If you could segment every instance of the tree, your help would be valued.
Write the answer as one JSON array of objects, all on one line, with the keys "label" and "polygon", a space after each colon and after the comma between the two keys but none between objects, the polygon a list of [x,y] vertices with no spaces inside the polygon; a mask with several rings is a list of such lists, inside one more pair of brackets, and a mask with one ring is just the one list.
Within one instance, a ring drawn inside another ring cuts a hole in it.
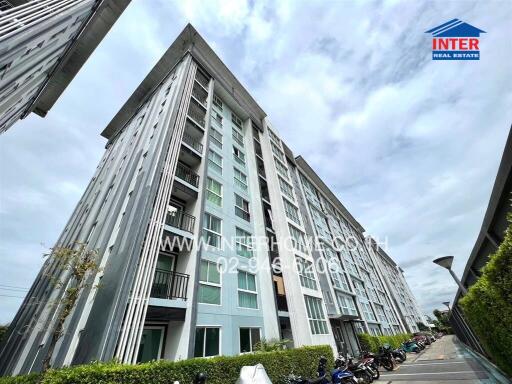
[{"label": "tree", "polygon": [[4,336],[7,332],[9,327],[9,324],[3,324],[5,325],[0,325],[0,342],[1,342]]},{"label": "tree", "polygon": [[427,326],[422,322],[417,322],[418,329],[422,332],[426,332],[430,331],[430,328]]},{"label": "tree", "polygon": [[448,311],[441,311],[437,309],[436,308],[433,312],[433,313],[436,318],[433,322],[435,326],[439,331],[450,334],[453,333],[451,327],[449,320],[449,315]]},{"label": "tree", "polygon": [[54,350],[57,343],[64,333],[64,323],[72,311],[82,291],[90,285],[88,282],[90,276],[99,271],[99,267],[97,263],[97,258],[98,254],[96,250],[90,250],[86,249],[86,244],[79,243],[73,248],[67,248],[63,247],[53,248],[51,252],[48,256],[54,259],[60,265],[62,273],[60,275],[66,277],[66,281],[62,281],[51,276],[53,283],[56,288],[67,286],[61,298],[55,304],[57,308],[56,323],[50,341],[46,356],[43,361],[42,371],[43,373],[51,367],[51,361]]}]

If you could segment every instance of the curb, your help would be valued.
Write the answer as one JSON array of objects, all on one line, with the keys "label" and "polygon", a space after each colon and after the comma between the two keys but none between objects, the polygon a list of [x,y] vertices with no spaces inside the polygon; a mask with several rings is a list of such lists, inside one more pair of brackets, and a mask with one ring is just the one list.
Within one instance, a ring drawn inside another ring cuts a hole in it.
[{"label": "curb", "polygon": [[503,371],[490,361],[486,357],[475,351],[471,349],[457,338],[456,337],[456,341],[458,345],[462,346],[462,348],[476,359],[489,374],[491,376],[499,383],[504,384],[512,384],[512,382]]}]

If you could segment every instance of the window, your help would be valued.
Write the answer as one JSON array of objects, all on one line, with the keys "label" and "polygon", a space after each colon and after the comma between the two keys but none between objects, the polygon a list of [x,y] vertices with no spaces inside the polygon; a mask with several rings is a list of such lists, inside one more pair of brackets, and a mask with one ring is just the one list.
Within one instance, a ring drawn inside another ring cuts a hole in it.
[{"label": "window", "polygon": [[208,162],[210,167],[217,172],[221,174],[222,174],[222,156],[221,156],[216,152],[211,149],[209,149],[208,156]]},{"label": "window", "polygon": [[255,279],[255,275],[249,273],[244,271],[238,270],[238,303],[239,307],[249,308],[254,309],[258,309],[257,300],[256,286]]},{"label": "window", "polygon": [[235,215],[247,221],[250,221],[249,204],[249,202],[240,196],[236,194],[235,195]]},{"label": "window", "polygon": [[212,110],[212,118],[214,122],[216,122],[222,129],[222,125],[223,119],[222,115],[214,110]]},{"label": "window", "polygon": [[298,209],[293,205],[285,199],[283,199],[284,206],[286,215],[289,219],[300,225],[300,221]]},{"label": "window", "polygon": [[207,179],[207,200],[214,204],[218,206],[222,206],[222,184],[215,180],[209,177]]},{"label": "window", "polygon": [[287,178],[288,178],[288,171],[287,167],[276,158],[274,158],[277,171],[279,173],[283,176]]},{"label": "window", "polygon": [[354,284],[355,289],[357,296],[361,298],[368,299],[363,283],[360,280],[356,279],[352,279]]},{"label": "window", "polygon": [[242,172],[236,168],[234,168],[234,181],[235,185],[243,190],[247,190],[248,186],[247,185],[247,176]]},{"label": "window", "polygon": [[219,248],[221,247],[221,231],[222,223],[221,219],[209,214],[210,213],[205,213],[205,226],[203,230],[203,236],[206,243],[207,244],[214,247]]},{"label": "window", "polygon": [[280,143],[280,139],[278,137],[272,130],[268,128],[267,130],[269,134],[269,136],[274,142],[279,144]]},{"label": "window", "polygon": [[307,251],[303,233],[302,232],[291,225],[289,225],[289,229],[291,237],[291,241],[294,248],[299,251],[306,253]]},{"label": "window", "polygon": [[236,228],[236,236],[235,240],[236,244],[236,251],[237,255],[248,258],[252,258],[252,249],[251,234],[237,227]]},{"label": "window", "polygon": [[327,324],[325,318],[321,299],[314,297],[305,295],[306,306],[311,332],[314,334],[328,334]]},{"label": "window", "polygon": [[198,294],[198,302],[200,303],[220,305],[221,303],[221,286],[219,266],[216,263],[204,260],[201,260],[200,267],[200,278]]},{"label": "window", "polygon": [[221,99],[216,95],[214,93],[213,98],[213,105],[214,105],[220,109],[222,112],[223,108],[223,103]]},{"label": "window", "polygon": [[232,120],[232,121],[238,128],[242,129],[242,120],[237,116],[233,113],[231,114]]},{"label": "window", "polygon": [[244,166],[245,166],[245,155],[241,150],[234,146],[233,147],[233,157],[235,161],[236,162],[241,165]]},{"label": "window", "polygon": [[337,295],[338,303],[339,305],[342,313],[346,315],[350,315],[357,316],[357,312],[353,298],[351,296],[343,294],[339,292],[337,292],[336,297]]},{"label": "window", "polygon": [[256,344],[260,342],[260,328],[240,328],[240,353],[253,352],[255,348]]},{"label": "window", "polygon": [[272,151],[277,158],[283,162],[285,162],[284,154],[283,153],[277,146],[277,145],[272,142],[271,143],[271,147]]},{"label": "window", "polygon": [[209,134],[212,140],[211,142],[218,147],[222,149],[223,137],[221,133],[219,131],[212,127],[210,127],[210,129]]},{"label": "window", "polygon": [[298,273],[300,277],[301,285],[304,287],[316,290],[317,288],[315,277],[313,269],[313,264],[301,257],[296,256],[296,262]]},{"label": "window", "polygon": [[242,133],[238,131],[239,130],[233,127],[232,132],[232,134],[233,140],[243,148],[244,146],[243,137]]},{"label": "window", "polygon": [[293,192],[293,190],[290,184],[282,179],[281,177],[278,177],[280,186],[280,189],[283,194],[292,199],[294,199]]},{"label": "window", "polygon": [[372,309],[370,304],[366,302],[362,302],[360,301],[363,311],[364,316],[367,321],[376,321],[376,318],[374,313]]},{"label": "window", "polygon": [[203,357],[216,356],[220,354],[220,328],[208,327],[197,327],[196,330],[195,342],[194,357]]}]

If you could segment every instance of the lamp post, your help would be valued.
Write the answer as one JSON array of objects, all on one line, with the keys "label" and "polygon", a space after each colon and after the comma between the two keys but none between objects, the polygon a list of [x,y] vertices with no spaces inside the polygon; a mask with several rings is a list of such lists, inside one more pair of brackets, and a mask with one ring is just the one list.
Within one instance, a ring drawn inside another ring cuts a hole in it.
[{"label": "lamp post", "polygon": [[448,310],[452,309],[450,307],[450,302],[448,301],[441,303],[444,304],[446,307],[447,305]]},{"label": "lamp post", "polygon": [[463,285],[451,268],[452,266],[454,256],[444,256],[433,260],[434,263],[448,270],[459,287],[460,288],[463,295],[467,294],[467,290]]}]

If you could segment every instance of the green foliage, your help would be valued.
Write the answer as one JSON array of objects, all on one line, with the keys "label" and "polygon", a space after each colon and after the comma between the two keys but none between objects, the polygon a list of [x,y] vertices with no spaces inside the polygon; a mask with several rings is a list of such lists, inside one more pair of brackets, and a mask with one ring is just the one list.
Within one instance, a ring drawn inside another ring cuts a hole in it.
[{"label": "green foliage", "polygon": [[389,344],[395,349],[401,346],[402,343],[410,339],[413,335],[406,333],[388,336],[375,336],[365,333],[357,335],[362,349],[366,351],[378,352],[379,347],[385,344]]},{"label": "green foliage", "polygon": [[291,342],[291,340],[285,339],[271,339],[267,340],[263,337],[259,342],[255,344],[254,349],[256,351],[261,352],[265,352],[276,351],[285,349],[287,344]]},{"label": "green foliage", "polygon": [[[263,364],[268,375],[274,384],[283,383],[283,377],[291,373],[308,377],[314,377],[320,356],[325,356],[328,360],[328,366],[333,367],[333,352],[330,346],[309,346],[300,348],[268,352],[261,352],[236,356],[222,356],[211,358],[197,358],[175,362],[169,361],[160,361],[134,365],[124,365],[117,363],[96,363],[60,369],[51,369],[47,371],[41,381],[42,384],[112,384],[116,383],[131,384],[170,384],[177,380],[182,384],[191,384],[195,375],[200,372],[205,372],[208,376],[208,384],[225,384],[234,383],[238,377],[241,367],[249,365]],[[0,384],[33,384],[37,382],[38,375],[23,376],[0,378]]]},{"label": "green foliage", "polygon": [[1,342],[5,334],[6,334],[9,327],[9,325],[7,324],[3,325],[0,325],[0,342]]},{"label": "green foliage", "polygon": [[417,324],[419,330],[423,332],[430,332],[429,326],[428,328],[424,323],[420,322],[415,323]]},{"label": "green foliage", "polygon": [[448,311],[441,311],[437,309],[436,308],[433,312],[433,313],[436,318],[433,322],[436,328],[440,331],[446,334],[452,334],[453,332],[452,328],[451,327],[449,319]]},{"label": "green foliage", "polygon": [[470,287],[468,294],[458,301],[468,322],[488,354],[500,368],[512,376],[512,356],[510,352],[512,348],[512,218],[510,214],[508,218],[510,224],[505,234],[504,239],[496,253],[490,256],[489,262],[482,270],[482,275],[474,285]]}]

